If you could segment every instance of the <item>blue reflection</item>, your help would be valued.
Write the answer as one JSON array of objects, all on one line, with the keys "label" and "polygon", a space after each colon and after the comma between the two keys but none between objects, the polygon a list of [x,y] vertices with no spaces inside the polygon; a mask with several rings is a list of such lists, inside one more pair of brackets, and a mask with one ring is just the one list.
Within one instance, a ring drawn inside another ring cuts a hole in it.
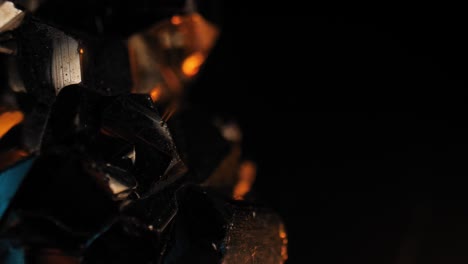
[{"label": "blue reflection", "polygon": [[30,168],[35,158],[29,158],[0,173],[0,219],[2,218],[12,199],[20,185]]},{"label": "blue reflection", "polygon": [[25,264],[25,257],[23,248],[13,246],[10,242],[6,241],[1,241],[0,239],[0,263],[5,264]]}]

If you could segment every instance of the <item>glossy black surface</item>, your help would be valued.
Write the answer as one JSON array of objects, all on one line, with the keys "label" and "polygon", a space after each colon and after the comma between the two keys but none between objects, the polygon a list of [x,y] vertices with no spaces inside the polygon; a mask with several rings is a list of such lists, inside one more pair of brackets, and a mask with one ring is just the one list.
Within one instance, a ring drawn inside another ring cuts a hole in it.
[{"label": "glossy black surface", "polygon": [[[234,155],[234,166],[221,166],[231,153],[239,153],[239,142],[234,143],[223,134],[222,129],[210,116],[196,110],[186,101],[178,101],[179,111],[174,115],[151,94],[134,93],[133,81],[139,76],[132,76],[126,43],[128,35],[162,19],[175,18],[165,23],[176,23],[182,19],[176,15],[191,13],[190,19],[204,23],[192,1],[89,2],[81,1],[64,3],[51,0],[41,4],[37,10],[31,7],[34,1],[14,1],[28,13],[20,26],[11,33],[17,49],[6,57],[1,57],[2,80],[0,84],[0,115],[4,132],[0,137],[0,181],[5,192],[0,197],[0,260],[4,263],[212,263],[262,262],[283,263],[285,259],[286,236],[280,217],[263,205],[256,204],[249,186],[240,197],[234,197],[234,186],[240,179],[241,156]],[[209,3],[200,6],[200,13],[210,16]],[[228,177],[229,186],[218,186],[219,178]],[[190,65],[190,77],[198,72],[199,65]],[[209,26],[213,38],[204,40],[214,41],[218,28]],[[197,30],[193,29],[188,39],[195,41]],[[196,64],[202,63],[199,55]]]}]

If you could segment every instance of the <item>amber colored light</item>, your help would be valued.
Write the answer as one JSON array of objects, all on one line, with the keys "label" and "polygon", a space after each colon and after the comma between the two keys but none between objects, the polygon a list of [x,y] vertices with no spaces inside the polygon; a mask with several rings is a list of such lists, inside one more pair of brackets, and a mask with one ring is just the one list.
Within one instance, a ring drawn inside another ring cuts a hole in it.
[{"label": "amber colored light", "polygon": [[[287,244],[288,243],[284,244],[283,244],[281,248],[281,256],[283,261],[285,261],[288,259]],[[285,262],[281,262],[283,263]]]},{"label": "amber colored light", "polygon": [[279,234],[279,235],[281,239],[285,239],[287,236],[286,232],[283,230],[281,230]]},{"label": "amber colored light", "polygon": [[158,84],[157,86],[153,88],[150,92],[150,96],[153,102],[154,102],[158,101],[161,97],[162,93],[162,90],[160,86]]},{"label": "amber colored light", "polygon": [[174,25],[178,25],[182,24],[183,21],[181,17],[179,16],[173,16],[171,19],[171,23]]},{"label": "amber colored light", "polygon": [[281,240],[282,243],[281,248],[281,256],[283,261],[286,261],[288,258],[288,243],[287,234],[283,224],[281,224],[279,230],[279,236]]},{"label": "amber colored light", "polygon": [[244,200],[245,195],[250,191],[251,187],[251,186],[249,183],[240,181],[242,182],[237,183],[236,185],[233,192],[233,198],[236,200]]},{"label": "amber colored light", "polygon": [[239,170],[238,181],[234,188],[233,193],[233,198],[236,200],[244,200],[245,195],[250,192],[252,186],[255,180],[256,176],[256,164],[251,161],[244,161],[240,166]]},{"label": "amber colored light", "polygon": [[182,72],[188,77],[192,77],[198,73],[200,67],[203,63],[205,58],[203,54],[199,52],[196,52],[189,56],[183,61],[182,66]]},{"label": "amber colored light", "polygon": [[24,118],[24,116],[22,112],[18,111],[8,111],[10,112],[5,112],[0,114],[0,138],[4,136],[10,129],[21,122]]},{"label": "amber colored light", "polygon": [[79,54],[84,54],[84,49],[82,48],[79,49]]}]

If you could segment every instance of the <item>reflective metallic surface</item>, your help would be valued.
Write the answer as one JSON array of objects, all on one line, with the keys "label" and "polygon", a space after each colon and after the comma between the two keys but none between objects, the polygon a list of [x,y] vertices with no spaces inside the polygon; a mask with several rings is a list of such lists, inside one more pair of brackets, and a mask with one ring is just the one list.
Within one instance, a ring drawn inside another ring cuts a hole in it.
[{"label": "reflective metallic surface", "polygon": [[68,36],[61,32],[54,33],[52,44],[53,51],[52,56],[52,76],[53,84],[57,94],[59,93],[61,89],[69,85],[78,84],[82,81],[81,76],[80,51],[78,43],[76,40],[69,36]]},{"label": "reflective metallic surface", "polygon": [[24,17],[24,12],[19,9],[17,9],[11,1],[6,1],[4,2],[0,2],[0,33],[1,33],[12,30],[18,27]]},{"label": "reflective metallic surface", "polygon": [[203,16],[193,0],[166,2],[139,0],[134,3],[120,2],[71,1],[74,5],[58,1],[16,1],[19,10],[9,1],[0,3],[0,126],[0,262],[5,264],[20,263],[164,263],[283,263],[286,259],[287,237],[280,217],[264,205],[258,205],[253,188],[257,166],[254,162],[242,158],[242,131],[236,123],[211,122],[205,115],[192,111],[185,95],[187,90],[200,72],[220,32],[219,26]]}]

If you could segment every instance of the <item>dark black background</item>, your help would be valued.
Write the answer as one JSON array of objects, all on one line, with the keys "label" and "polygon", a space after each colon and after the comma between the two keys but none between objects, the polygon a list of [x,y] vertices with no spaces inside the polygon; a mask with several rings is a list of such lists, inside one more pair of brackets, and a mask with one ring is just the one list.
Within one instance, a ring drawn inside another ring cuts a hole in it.
[{"label": "dark black background", "polygon": [[352,11],[328,9],[322,13],[283,2],[273,8],[251,8],[247,5],[226,6],[223,32],[192,93],[192,102],[209,113],[221,113],[239,121],[244,131],[244,154],[259,164],[259,174],[255,187],[260,197],[278,211],[285,220],[289,233],[289,263],[461,263],[467,260],[467,202],[466,195],[467,127],[465,75],[467,68],[466,18],[459,15],[443,15],[434,8],[433,12],[418,10],[408,12],[394,11],[384,15],[374,11],[359,15]]}]

